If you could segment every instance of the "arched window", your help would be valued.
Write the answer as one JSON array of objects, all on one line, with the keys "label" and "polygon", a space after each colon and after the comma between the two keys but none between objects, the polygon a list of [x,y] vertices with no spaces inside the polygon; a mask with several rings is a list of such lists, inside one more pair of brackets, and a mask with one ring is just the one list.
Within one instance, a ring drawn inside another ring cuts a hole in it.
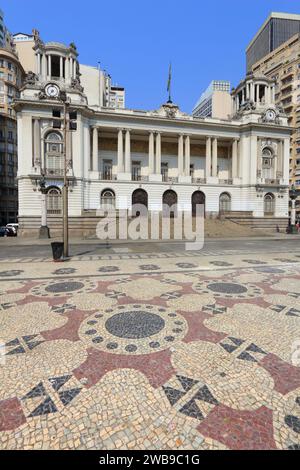
[{"label": "arched window", "polygon": [[61,214],[62,208],[62,202],[61,193],[59,189],[55,187],[53,187],[48,189],[46,201],[47,201],[47,213],[50,215],[57,215]]},{"label": "arched window", "polygon": [[221,213],[231,211],[231,198],[230,194],[226,193],[222,193],[220,196],[219,201],[219,209]]},{"label": "arched window", "polygon": [[101,193],[101,199],[100,201],[101,205],[101,209],[105,210],[103,211],[108,211],[116,209],[115,208],[115,194],[113,190],[109,189],[104,189]]},{"label": "arched window", "polygon": [[46,170],[46,174],[51,175],[63,175],[64,166],[63,147],[63,143],[61,134],[52,130],[50,133],[48,133],[45,139],[45,154]]},{"label": "arched window", "polygon": [[264,214],[267,215],[274,215],[275,207],[275,198],[273,194],[271,193],[267,193],[264,197]]}]

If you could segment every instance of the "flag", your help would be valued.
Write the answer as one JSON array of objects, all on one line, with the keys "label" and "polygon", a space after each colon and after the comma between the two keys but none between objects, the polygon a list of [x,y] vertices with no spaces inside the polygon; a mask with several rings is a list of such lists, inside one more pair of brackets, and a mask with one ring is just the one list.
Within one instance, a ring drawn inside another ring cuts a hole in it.
[{"label": "flag", "polygon": [[169,74],[168,79],[167,90],[169,93],[170,95],[171,87],[171,64],[170,62],[169,69]]}]

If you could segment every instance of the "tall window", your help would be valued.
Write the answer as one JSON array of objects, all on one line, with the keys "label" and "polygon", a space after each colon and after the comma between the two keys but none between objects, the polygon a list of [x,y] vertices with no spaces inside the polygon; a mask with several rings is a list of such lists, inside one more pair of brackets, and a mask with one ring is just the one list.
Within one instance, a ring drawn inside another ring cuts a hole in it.
[{"label": "tall window", "polygon": [[162,181],[168,181],[168,163],[161,163],[161,167]]},{"label": "tall window", "polygon": [[274,157],[273,152],[269,147],[265,147],[262,152],[262,177],[271,179],[275,176],[273,174],[273,170],[274,164],[273,166]]},{"label": "tall window", "polygon": [[135,181],[140,181],[141,179],[141,163],[136,161],[133,161],[132,164],[132,180]]},{"label": "tall window", "polygon": [[275,207],[275,198],[273,194],[271,193],[267,193],[264,197],[264,214],[267,215],[274,215]]},{"label": "tall window", "polygon": [[61,135],[57,132],[51,132],[46,136],[45,143],[45,152],[46,170],[46,174],[63,175],[64,164],[63,151],[63,144]]},{"label": "tall window", "polygon": [[62,206],[62,202],[61,193],[59,189],[57,188],[50,188],[47,193],[47,197],[46,202],[47,200],[47,213],[50,215],[57,215],[61,214]]},{"label": "tall window", "polygon": [[102,191],[101,195],[101,199],[100,201],[101,205],[101,209],[102,209],[105,211],[110,211],[115,209],[115,194],[113,190],[109,189],[106,189]]},{"label": "tall window", "polygon": [[103,179],[106,180],[112,180],[112,160],[104,160],[103,163]]},{"label": "tall window", "polygon": [[222,193],[220,196],[219,203],[220,211],[221,213],[228,212],[231,210],[231,196],[227,193]]}]

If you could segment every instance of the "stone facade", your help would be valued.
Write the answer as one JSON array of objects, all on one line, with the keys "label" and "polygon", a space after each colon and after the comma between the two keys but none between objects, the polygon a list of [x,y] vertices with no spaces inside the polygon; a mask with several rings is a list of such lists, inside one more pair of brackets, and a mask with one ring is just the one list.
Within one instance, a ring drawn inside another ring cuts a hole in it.
[{"label": "stone facade", "polygon": [[[134,191],[138,189],[145,191],[149,211],[161,211],[166,190],[174,190],[180,210],[192,212],[193,193],[201,192],[205,205],[206,216],[217,217],[221,211],[228,213],[244,213],[254,218],[270,217],[273,221],[288,217],[289,144],[290,132],[285,115],[275,107],[272,91],[273,83],[264,77],[248,77],[233,93],[234,106],[232,116],[227,121],[210,118],[200,119],[184,113],[174,103],[166,103],[157,111],[141,111],[110,109],[95,110],[90,108],[80,83],[76,50],[56,43],[44,44],[38,43],[35,47],[37,59],[34,80],[27,81],[15,106],[18,118],[19,152],[19,166],[18,175],[20,198],[19,214],[21,235],[37,234],[41,219],[41,193],[38,186],[41,175],[45,174],[48,210],[48,226],[58,233],[61,229],[61,205],[59,201],[62,185],[63,132],[53,128],[53,109],[62,109],[62,103],[55,97],[49,97],[46,92],[48,83],[57,85],[61,91],[65,91],[70,102],[70,110],[77,110],[77,130],[67,133],[67,150],[69,191],[69,210],[71,234],[94,234],[97,221],[96,210],[106,207],[107,201],[117,209],[131,209]],[[59,53],[59,62],[55,57],[54,62],[60,65],[58,78],[48,73],[50,48],[52,57]],[[66,65],[71,53],[73,65]],[[252,96],[252,89],[259,90]]]}]

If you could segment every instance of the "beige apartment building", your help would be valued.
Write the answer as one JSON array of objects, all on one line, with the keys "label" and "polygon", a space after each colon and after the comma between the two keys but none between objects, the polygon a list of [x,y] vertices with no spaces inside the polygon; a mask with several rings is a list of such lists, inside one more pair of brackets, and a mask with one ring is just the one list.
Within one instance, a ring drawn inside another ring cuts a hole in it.
[{"label": "beige apartment building", "polygon": [[[275,103],[279,107],[287,114],[289,124],[293,129],[290,145],[290,152],[289,177],[290,185],[294,185],[297,190],[300,190],[300,15],[285,13],[279,13],[273,12],[269,16],[254,37],[246,49],[247,67],[248,73],[252,72],[257,75],[262,75],[276,81],[275,94]],[[296,203],[298,218],[300,218],[300,197]]]},{"label": "beige apartment building", "polygon": [[230,90],[230,82],[222,80],[213,80],[210,84],[206,90],[201,96],[193,109],[192,114],[195,117],[205,118],[208,117],[220,119],[227,119],[231,115],[232,109]]},{"label": "beige apartment building", "polygon": [[24,70],[20,64],[18,56],[13,45],[11,36],[6,29],[5,40],[0,48],[0,224],[1,226],[11,222],[17,222],[18,210],[18,192],[16,179],[17,173],[17,133],[16,114],[13,108],[13,101],[19,98],[19,93],[25,74]]},{"label": "beige apartment building", "polygon": [[[256,63],[251,67],[254,73],[262,74],[272,79],[276,80],[275,97],[276,104],[282,108],[287,115],[289,125],[294,129],[291,136],[290,151],[290,185],[294,184],[296,188],[300,190],[300,34],[296,34],[290,39]],[[300,200],[297,211],[300,216]]]}]

